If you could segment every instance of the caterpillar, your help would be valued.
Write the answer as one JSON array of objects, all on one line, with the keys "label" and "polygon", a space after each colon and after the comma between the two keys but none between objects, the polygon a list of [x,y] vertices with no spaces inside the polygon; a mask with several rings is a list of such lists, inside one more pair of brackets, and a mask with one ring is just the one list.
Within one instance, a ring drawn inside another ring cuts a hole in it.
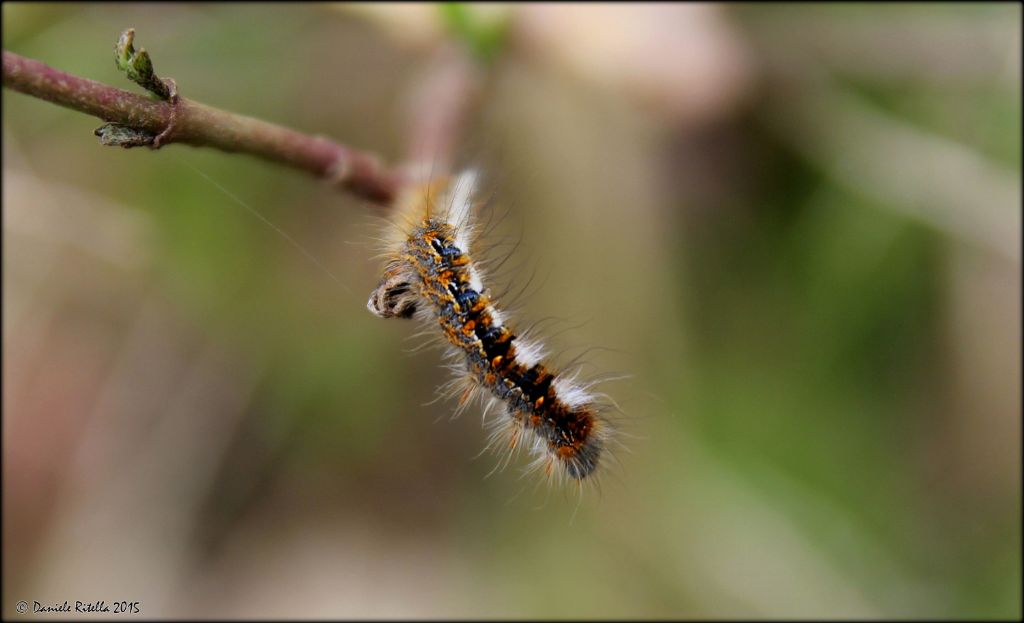
[{"label": "caterpillar", "polygon": [[416,318],[439,329],[457,377],[452,381],[453,393],[459,395],[459,412],[475,397],[486,404],[485,413],[496,406],[504,413],[492,437],[492,442],[505,435],[510,455],[523,443],[534,457],[533,465],[551,476],[553,472],[581,482],[596,471],[610,436],[610,427],[601,416],[596,396],[589,392],[589,385],[576,383],[575,377],[557,371],[545,362],[544,347],[517,334],[496,306],[471,250],[477,233],[474,214],[477,174],[472,168],[460,174],[411,188],[396,203],[397,223],[385,241],[387,259],[382,278],[367,302],[368,311],[382,318]]}]

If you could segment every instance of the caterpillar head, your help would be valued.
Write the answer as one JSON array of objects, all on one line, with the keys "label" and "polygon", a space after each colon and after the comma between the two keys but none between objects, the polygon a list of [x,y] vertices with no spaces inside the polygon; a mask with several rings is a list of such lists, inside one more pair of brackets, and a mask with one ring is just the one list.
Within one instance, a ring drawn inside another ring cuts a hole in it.
[{"label": "caterpillar head", "polygon": [[367,309],[376,316],[383,318],[410,318],[416,313],[418,300],[408,276],[404,270],[393,269],[385,272],[384,278],[372,292],[367,303]]}]

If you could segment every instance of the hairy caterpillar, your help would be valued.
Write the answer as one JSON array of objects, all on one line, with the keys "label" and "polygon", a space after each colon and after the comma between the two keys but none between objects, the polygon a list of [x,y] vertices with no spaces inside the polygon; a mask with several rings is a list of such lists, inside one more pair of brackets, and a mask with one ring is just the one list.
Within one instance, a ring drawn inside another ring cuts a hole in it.
[{"label": "hairy caterpillar", "polygon": [[610,432],[588,387],[546,365],[542,347],[516,334],[497,309],[470,252],[475,233],[473,208],[478,176],[471,169],[459,175],[412,189],[396,205],[399,224],[388,241],[388,259],[382,279],[370,296],[366,308],[381,318],[416,318],[439,326],[451,357],[458,361],[453,387],[460,391],[459,411],[475,396],[487,403],[487,410],[498,405],[506,416],[495,435],[508,434],[508,450],[515,451],[525,436],[535,464],[551,476],[557,465],[559,473],[581,482],[597,469]]}]

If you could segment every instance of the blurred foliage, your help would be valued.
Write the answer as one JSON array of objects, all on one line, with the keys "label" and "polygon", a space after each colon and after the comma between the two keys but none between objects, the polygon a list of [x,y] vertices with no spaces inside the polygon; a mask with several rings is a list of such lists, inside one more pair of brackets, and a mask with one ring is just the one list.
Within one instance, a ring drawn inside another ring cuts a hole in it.
[{"label": "blurred foliage", "polygon": [[465,3],[443,3],[438,6],[438,10],[450,32],[451,36],[465,45],[473,57],[484,63],[491,62],[501,51],[506,42],[508,23],[504,16],[488,19],[469,9]]}]

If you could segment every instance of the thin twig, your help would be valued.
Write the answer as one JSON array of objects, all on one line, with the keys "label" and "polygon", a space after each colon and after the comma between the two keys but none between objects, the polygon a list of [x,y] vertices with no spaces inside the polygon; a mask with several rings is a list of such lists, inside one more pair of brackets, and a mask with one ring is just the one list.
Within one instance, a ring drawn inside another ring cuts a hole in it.
[{"label": "thin twig", "polygon": [[446,46],[440,48],[425,68],[423,74],[413,85],[407,106],[410,122],[408,147],[406,161],[412,166],[425,166],[432,171],[448,171],[454,163],[454,158],[460,146],[456,144],[475,112],[483,89],[484,72],[456,46]]},{"label": "thin twig", "polygon": [[[164,137],[159,146],[178,143],[249,154],[303,170],[357,196],[381,205],[387,205],[392,202],[404,182],[404,174],[384,166],[378,157],[337,143],[323,136],[312,136],[275,124],[222,110],[179,96],[176,104],[151,98],[57,70],[41,62],[3,50],[3,86],[123,126],[112,130],[132,133],[132,138],[106,143],[127,146],[147,145],[147,135]],[[174,126],[172,135],[164,134],[173,120]]]}]

